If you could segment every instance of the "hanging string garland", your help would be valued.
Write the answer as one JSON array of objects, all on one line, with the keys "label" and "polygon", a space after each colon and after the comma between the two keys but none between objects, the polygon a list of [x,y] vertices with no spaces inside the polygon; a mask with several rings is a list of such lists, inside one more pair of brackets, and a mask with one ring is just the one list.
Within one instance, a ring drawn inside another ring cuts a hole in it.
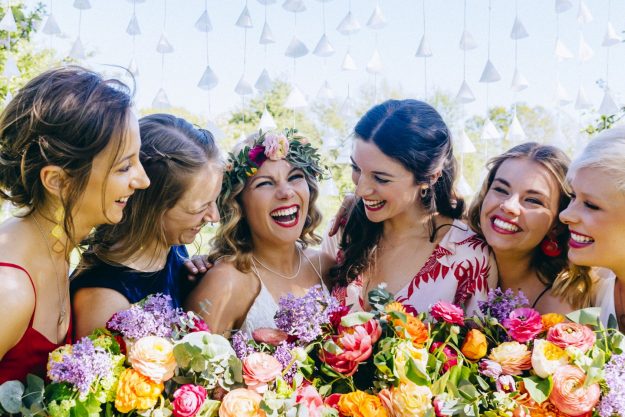
[{"label": "hanging string garland", "polygon": [[209,38],[209,33],[213,30],[208,11],[208,0],[204,0],[204,10],[203,12],[194,25],[197,30],[205,34],[205,46],[206,66],[198,83],[197,86],[207,92],[207,110],[209,120],[212,114],[211,103],[211,96],[210,91],[218,85],[218,77],[212,69],[210,65]]},{"label": "hanging string garland", "polygon": [[82,26],[82,14],[83,10],[91,9],[91,5],[89,0],[74,0],[73,7],[79,10],[77,37],[73,44],[69,53],[69,57],[78,60],[82,60],[86,59],[86,57],[83,44],[81,40]]},{"label": "hanging string garland", "polygon": [[414,56],[424,58],[424,100],[428,100],[428,91],[427,84],[428,86],[427,67],[427,58],[433,56],[426,34],[426,13],[425,0],[422,0],[422,12],[423,30],[423,34],[421,39],[417,50]]},{"label": "hanging string garland", "polygon": [[165,77],[165,55],[173,53],[174,51],[173,45],[169,41],[166,35],[167,21],[167,0],[163,0],[163,22],[161,35],[157,44],[156,51],[161,54],[161,78],[160,87],[152,103],[153,107],[160,110],[166,110],[171,107],[169,99],[165,91],[164,85]]},{"label": "hanging string garland", "polygon": [[518,0],[515,0],[515,19],[511,30],[510,37],[514,42],[514,72],[511,84],[511,88],[514,93],[513,108],[513,113],[511,122],[508,128],[507,139],[513,144],[524,142],[527,137],[517,116],[517,111],[518,93],[526,89],[530,85],[524,75],[520,72],[518,64],[518,41],[530,37],[519,16],[518,9]]},{"label": "hanging string garland", "polygon": [[602,46],[606,48],[605,84],[603,85],[604,95],[599,108],[599,113],[603,115],[611,115],[615,114],[619,111],[619,107],[614,100],[610,91],[610,51],[612,47],[621,43],[622,41],[621,37],[617,34],[611,22],[612,5],[612,1],[608,0],[606,32],[603,39]]}]

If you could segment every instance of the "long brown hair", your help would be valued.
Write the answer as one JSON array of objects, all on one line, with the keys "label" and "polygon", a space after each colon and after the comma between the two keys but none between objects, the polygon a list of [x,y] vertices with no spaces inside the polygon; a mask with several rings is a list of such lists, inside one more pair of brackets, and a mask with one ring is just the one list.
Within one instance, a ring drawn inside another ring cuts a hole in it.
[{"label": "long brown hair", "polygon": [[[515,146],[502,154],[492,158],[487,163],[488,173],[479,192],[472,202],[468,212],[468,224],[478,235],[483,236],[480,221],[481,208],[486,195],[492,184],[499,168],[508,159],[525,159],[535,162],[544,168],[557,181],[559,193],[557,214],[566,208],[570,201],[571,189],[565,178],[571,161],[564,152],[557,147],[531,142]],[[567,257],[569,236],[568,229],[559,219],[556,214],[555,233],[554,237],[562,251],[560,255],[554,257],[550,257],[544,254],[540,247],[534,249],[531,264],[543,284],[552,287],[552,294],[566,301],[574,307],[578,308],[590,305],[590,291],[593,279],[588,268],[570,265]]]},{"label": "long brown hair", "polygon": [[86,187],[91,171],[93,159],[112,142],[115,149],[109,172],[123,145],[128,113],[132,103],[129,87],[117,80],[105,80],[98,74],[78,66],[70,66],[47,71],[30,80],[13,98],[0,117],[0,197],[11,202],[15,206],[23,210],[22,215],[26,216],[36,210],[40,210],[50,203],[40,176],[41,168],[50,165],[61,167],[66,174],[65,194],[61,196],[61,204],[65,211],[64,228],[73,245],[73,227],[72,210]]},{"label": "long brown hair", "polygon": [[137,190],[129,200],[124,212],[124,218],[120,223],[113,225],[102,225],[97,228],[90,250],[86,253],[87,265],[92,253],[106,263],[119,264],[132,258],[146,243],[155,241],[162,245],[166,245],[162,219],[166,211],[172,208],[182,196],[188,187],[192,176],[207,164],[219,162],[219,152],[212,135],[209,131],[195,127],[183,119],[167,114],[153,114],[140,119],[139,124],[142,141],[140,159],[152,185],[146,189]]}]

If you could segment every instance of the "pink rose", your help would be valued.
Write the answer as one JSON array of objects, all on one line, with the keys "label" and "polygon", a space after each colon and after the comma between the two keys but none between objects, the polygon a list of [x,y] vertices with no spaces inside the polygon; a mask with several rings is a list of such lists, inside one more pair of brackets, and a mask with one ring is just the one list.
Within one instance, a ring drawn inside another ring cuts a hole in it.
[{"label": "pink rose", "polygon": [[258,145],[249,150],[248,156],[249,160],[257,166],[255,167],[260,167],[264,162],[267,158],[265,154],[265,147],[261,145]]},{"label": "pink rose", "polygon": [[301,386],[297,389],[296,403],[301,404],[305,406],[307,410],[307,415],[310,417],[321,417],[321,411],[324,407],[324,403],[322,398],[316,389],[311,385],[307,385]]},{"label": "pink rose", "polygon": [[510,313],[508,318],[503,321],[503,325],[507,330],[509,335],[515,340],[521,343],[525,343],[535,338],[542,330],[543,326],[540,313],[532,308],[519,308],[514,310]]},{"label": "pink rose", "polygon": [[[457,357],[458,357],[456,352],[452,350],[449,346],[445,345],[442,350],[442,352],[445,356],[445,358],[441,372],[445,372],[458,363]],[[434,342],[430,347],[430,353],[434,353],[444,343],[440,342]]]},{"label": "pink rose", "polygon": [[334,393],[325,398],[324,403],[325,405],[334,409],[338,411],[339,415],[339,417],[344,417],[344,414],[341,413],[338,406],[339,401],[342,395],[342,394],[338,393]]},{"label": "pink rose", "polygon": [[210,329],[206,322],[200,317],[198,316],[194,316],[193,319],[193,325],[194,329],[190,332],[199,332],[201,331],[210,332]]},{"label": "pink rose", "polygon": [[274,357],[262,352],[255,352],[247,356],[243,361],[243,377],[245,382],[249,389],[253,390],[261,394],[267,390],[268,384],[276,379],[282,373],[282,365]]},{"label": "pink rose", "polygon": [[172,403],[174,417],[192,417],[196,415],[204,403],[207,397],[207,392],[203,387],[192,384],[184,384],[173,393],[174,400]]},{"label": "pink rose", "polygon": [[381,335],[381,329],[376,320],[372,319],[366,323],[347,328],[339,326],[339,335],[332,336],[332,339],[342,350],[339,354],[334,354],[322,349],[320,353],[320,359],[336,371],[346,376],[350,376],[355,373],[360,363],[368,359],[372,355],[373,347]]},{"label": "pink rose", "polygon": [[258,328],[252,332],[252,337],[255,342],[261,343],[265,343],[273,346],[277,346],[288,339],[288,334],[281,330],[273,328]]},{"label": "pink rose", "polygon": [[549,398],[550,402],[563,413],[572,416],[580,416],[590,412],[595,407],[599,400],[600,396],[600,388],[597,383],[584,387],[584,383],[586,376],[582,369],[576,366],[570,365],[566,365],[558,368],[553,375],[553,388]]},{"label": "pink rose", "polygon": [[260,404],[262,400],[262,396],[253,390],[242,388],[238,388],[229,392],[223,399],[219,409],[219,417],[264,417],[266,416],[265,412],[261,409]]},{"label": "pink rose", "polygon": [[270,133],[265,136],[265,138],[262,145],[266,148],[264,152],[267,158],[274,161],[284,159],[288,153],[289,149],[289,143],[287,138],[282,134],[277,135]]},{"label": "pink rose", "polygon": [[547,340],[559,347],[565,349],[570,346],[578,348],[585,353],[593,346],[596,340],[596,337],[593,331],[588,327],[584,325],[576,323],[558,323],[549,329],[547,336]]},{"label": "pink rose", "polygon": [[431,308],[430,312],[433,318],[439,321],[445,321],[446,323],[453,324],[464,325],[464,314],[463,310],[459,307],[451,303],[444,301],[439,301]]}]

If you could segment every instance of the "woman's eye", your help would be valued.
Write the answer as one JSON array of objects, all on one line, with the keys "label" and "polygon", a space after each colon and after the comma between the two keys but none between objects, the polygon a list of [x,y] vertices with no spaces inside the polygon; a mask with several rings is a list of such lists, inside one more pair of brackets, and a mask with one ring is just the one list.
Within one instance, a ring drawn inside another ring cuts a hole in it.
[{"label": "woman's eye", "polygon": [[294,181],[299,180],[304,178],[304,175],[300,173],[301,174],[295,174],[289,177],[289,181]]},{"label": "woman's eye", "polygon": [[534,198],[527,198],[526,201],[530,203],[542,206],[544,206],[543,202],[541,200]]},{"label": "woman's eye", "polygon": [[358,172],[360,172],[360,168],[357,166],[353,164],[351,166],[353,171]]},{"label": "woman's eye", "polygon": [[391,181],[375,176],[374,178],[376,182],[380,183],[381,184],[385,184]]},{"label": "woman's eye", "polygon": [[132,165],[130,164],[126,164],[128,165],[124,166],[117,171],[121,172],[128,172],[130,169]]},{"label": "woman's eye", "polygon": [[584,205],[588,208],[592,210],[597,210],[601,209],[599,207],[595,205],[590,202],[586,201],[585,203],[584,201]]},{"label": "woman's eye", "polygon": [[494,191],[502,194],[508,194],[506,190],[505,189],[501,187],[496,186],[492,188]]},{"label": "woman's eye", "polygon": [[269,181],[264,181],[260,182],[256,184],[256,188],[263,187],[263,186],[267,186],[271,185],[271,182]]}]

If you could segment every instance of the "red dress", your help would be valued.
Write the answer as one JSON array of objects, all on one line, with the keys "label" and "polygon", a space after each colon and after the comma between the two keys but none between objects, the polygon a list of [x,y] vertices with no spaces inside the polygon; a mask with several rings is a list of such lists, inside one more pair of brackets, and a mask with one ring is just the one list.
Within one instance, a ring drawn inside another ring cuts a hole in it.
[{"label": "red dress", "polygon": [[[44,377],[46,373],[46,367],[49,353],[60,346],[50,341],[38,331],[32,327],[36,308],[37,296],[35,286],[29,273],[21,266],[9,263],[0,262],[0,267],[9,267],[18,269],[26,273],[31,282],[35,296],[35,308],[31,317],[28,327],[22,337],[16,345],[8,351],[0,361],[0,384],[9,380],[24,380],[29,373]],[[71,315],[65,343],[71,343],[72,325]]]}]

